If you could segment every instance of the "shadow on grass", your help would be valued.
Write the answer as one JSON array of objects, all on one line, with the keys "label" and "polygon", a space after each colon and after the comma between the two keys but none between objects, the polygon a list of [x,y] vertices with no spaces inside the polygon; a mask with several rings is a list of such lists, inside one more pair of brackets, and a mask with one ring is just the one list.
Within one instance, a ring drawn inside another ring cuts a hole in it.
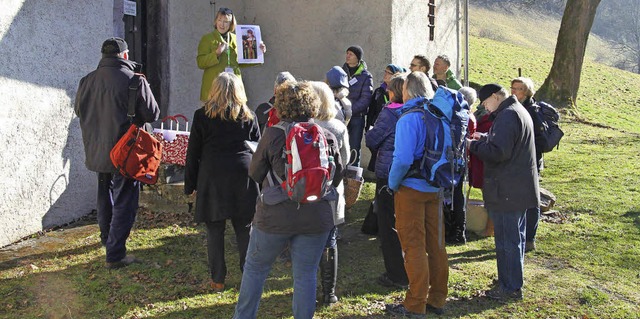
[{"label": "shadow on grass", "polygon": [[[135,317],[141,315],[153,318],[230,318],[233,314],[241,279],[237,250],[233,242],[233,232],[228,230],[225,240],[226,259],[229,270],[225,283],[228,289],[219,295],[209,291],[206,249],[206,240],[203,228],[193,228],[191,217],[183,214],[157,214],[147,212],[139,215],[130,241],[131,253],[144,260],[145,264],[135,264],[119,270],[107,270],[104,266],[104,251],[99,244],[99,236],[93,236],[79,243],[77,247],[28,256],[1,264],[0,295],[4,296],[0,309],[0,317],[61,317],[65,316],[95,318]],[[342,237],[339,241],[339,264],[337,294],[346,302],[336,308],[319,308],[316,314],[317,318],[336,318],[337,313],[352,313],[364,299],[363,308],[372,308],[368,315],[344,315],[338,318],[387,318],[382,305],[405,298],[403,290],[391,290],[376,284],[376,278],[385,270],[377,239],[360,233],[360,227],[369,206],[369,200],[361,200],[347,212],[346,223],[340,227]],[[265,285],[265,290],[258,314],[258,318],[279,318],[291,316],[292,289],[291,268],[276,262]],[[446,317],[477,313],[500,305],[479,298],[448,301]],[[493,252],[488,249],[450,254],[451,264],[478,261],[493,258]],[[136,245],[150,248],[135,249]],[[147,232],[157,227],[158,232]]]},{"label": "shadow on grass", "polygon": [[480,249],[478,250],[473,250],[465,251],[457,253],[449,254],[449,265],[454,265],[462,263],[467,263],[480,262],[495,259],[495,249]]},{"label": "shadow on grass", "polygon": [[[75,318],[120,318],[133,309],[152,309],[154,304],[168,304],[168,308],[181,306],[179,300],[209,294],[205,241],[200,233],[159,238],[161,245],[147,249],[135,249],[128,251],[145,262],[114,270],[105,269],[104,250],[96,258],[94,253],[90,253],[88,257],[79,256],[101,246],[99,242],[73,249],[28,256],[24,259],[11,262],[15,266],[3,268],[12,270],[3,273],[0,282],[0,295],[4,296],[0,310],[0,317],[4,314],[10,317],[51,317],[60,318],[68,315]],[[240,272],[237,268],[237,250],[227,240],[226,245],[229,272],[227,277],[230,289],[223,294],[233,294],[239,288]],[[228,306],[228,318],[232,312],[232,306]]]},{"label": "shadow on grass", "polygon": [[635,226],[639,229],[640,229],[640,209],[639,207],[635,207],[621,216],[626,217],[632,219]]}]

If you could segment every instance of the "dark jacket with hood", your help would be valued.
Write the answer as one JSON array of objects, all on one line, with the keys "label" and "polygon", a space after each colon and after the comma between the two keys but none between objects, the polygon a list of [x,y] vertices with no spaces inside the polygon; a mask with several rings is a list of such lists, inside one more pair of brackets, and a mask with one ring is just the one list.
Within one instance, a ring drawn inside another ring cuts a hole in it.
[{"label": "dark jacket with hood", "polygon": [[[283,188],[279,185],[271,186],[266,175],[272,171],[285,181],[285,170],[286,158],[282,157],[286,138],[283,130],[276,127],[267,127],[264,131],[250,164],[249,171],[249,176],[255,181],[262,184],[262,192],[256,204],[256,210],[253,222],[253,226],[267,233],[282,234],[305,234],[320,233],[331,230],[334,226],[333,213],[333,203],[325,199],[316,202],[299,204],[287,198],[275,204],[266,203],[265,194],[272,188]],[[336,138],[331,132],[323,129],[329,145],[329,154],[334,157],[336,168],[333,184],[334,188],[342,182],[344,162],[341,158]],[[309,119],[296,119],[296,122],[305,122]],[[281,120],[287,123],[291,120]]]},{"label": "dark jacket with hood", "polygon": [[372,75],[368,72],[366,64],[364,61],[360,61],[358,67],[354,73],[350,74],[348,65],[345,63],[342,67],[349,77],[349,94],[347,98],[352,102],[352,117],[361,117],[367,114],[369,106],[371,102],[373,93],[373,82]]},{"label": "dark jacket with hood", "polygon": [[487,136],[480,140],[472,141],[469,150],[484,162],[483,198],[488,211],[507,212],[522,211],[539,205],[539,188],[535,158],[535,150],[532,118],[513,95],[504,100],[490,116],[494,120]]},{"label": "dark jacket with hood", "polygon": [[[105,57],[100,60],[98,68],[81,79],[76,96],[74,108],[76,114],[79,118],[85,150],[85,164],[88,170],[103,173],[112,173],[117,171],[110,159],[110,151],[130,126],[129,118],[127,117],[128,105],[129,83],[134,75],[135,62],[116,57]],[[144,77],[140,77],[136,101],[134,123],[140,126],[147,122],[152,122],[158,119],[160,111],[148,83]]]}]

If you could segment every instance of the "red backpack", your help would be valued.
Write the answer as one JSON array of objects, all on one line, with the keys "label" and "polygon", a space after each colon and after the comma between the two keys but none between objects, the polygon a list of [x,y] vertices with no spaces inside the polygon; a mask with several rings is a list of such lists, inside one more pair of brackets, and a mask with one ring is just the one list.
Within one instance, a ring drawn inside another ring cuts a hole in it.
[{"label": "red backpack", "polygon": [[285,132],[286,140],[283,152],[286,157],[285,173],[286,177],[284,181],[274,172],[276,179],[286,192],[290,199],[299,203],[306,203],[315,202],[323,198],[330,190],[335,172],[335,165],[333,157],[329,155],[329,145],[321,127],[312,122],[296,122],[290,123],[280,122],[273,126],[281,129]]}]

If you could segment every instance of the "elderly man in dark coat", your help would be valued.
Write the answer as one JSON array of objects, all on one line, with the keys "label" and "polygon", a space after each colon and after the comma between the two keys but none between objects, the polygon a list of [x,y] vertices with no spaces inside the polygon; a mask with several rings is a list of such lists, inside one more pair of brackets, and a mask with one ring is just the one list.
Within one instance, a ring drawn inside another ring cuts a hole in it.
[{"label": "elderly man in dark coat", "polygon": [[488,134],[474,133],[473,140],[467,140],[470,151],[484,162],[484,179],[483,196],[485,205],[495,226],[495,240],[498,275],[498,283],[494,288],[486,292],[487,296],[494,299],[522,299],[526,220],[526,210],[539,204],[539,188],[537,175],[533,126],[531,117],[521,104],[502,87],[496,84],[489,84],[482,87],[479,93],[480,102],[490,111],[493,124]]},{"label": "elderly man in dark coat", "polygon": [[[106,267],[111,269],[123,267],[138,261],[134,256],[127,254],[126,243],[133,225],[138,208],[139,190],[139,182],[121,175],[110,160],[110,151],[125,133],[131,124],[127,115],[130,84],[137,85],[136,95],[135,114],[132,120],[138,126],[157,120],[160,114],[160,110],[148,84],[144,77],[134,78],[135,62],[128,60],[128,46],[124,39],[118,38],[110,38],[104,41],[101,51],[102,57],[96,69],[81,79],[79,85],[75,101],[74,109],[79,119],[85,151],[85,166],[98,174],[97,215],[101,241],[106,250]],[[137,80],[139,83],[130,83]]]}]

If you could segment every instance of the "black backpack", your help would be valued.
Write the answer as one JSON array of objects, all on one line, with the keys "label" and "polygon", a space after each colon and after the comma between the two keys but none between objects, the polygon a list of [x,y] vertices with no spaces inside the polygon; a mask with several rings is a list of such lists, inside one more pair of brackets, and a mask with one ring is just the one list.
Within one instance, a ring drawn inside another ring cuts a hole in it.
[{"label": "black backpack", "polygon": [[560,118],[559,112],[551,105],[542,101],[538,101],[537,104],[538,105],[537,112],[542,121],[542,128],[535,128],[542,132],[539,136],[541,140],[537,144],[541,146],[541,151],[544,153],[552,151],[554,148],[559,147],[559,143],[564,134],[560,128],[558,123]]}]

